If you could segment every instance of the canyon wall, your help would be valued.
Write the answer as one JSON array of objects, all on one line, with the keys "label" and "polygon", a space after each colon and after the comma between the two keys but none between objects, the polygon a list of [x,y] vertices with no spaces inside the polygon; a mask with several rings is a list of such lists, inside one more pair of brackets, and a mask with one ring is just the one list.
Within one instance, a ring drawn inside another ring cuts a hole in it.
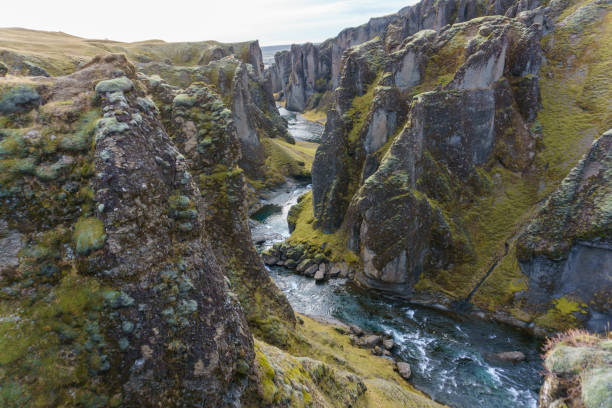
[{"label": "canyon wall", "polygon": [[367,286],[398,293],[415,301],[439,307],[465,309],[541,333],[578,325],[601,331],[612,319],[609,301],[612,285],[609,278],[610,229],[607,132],[612,123],[605,101],[611,96],[610,79],[603,73],[612,61],[603,44],[610,38],[610,5],[603,1],[573,3],[555,2],[545,6],[520,2],[503,8],[507,16],[485,16],[431,30],[423,30],[390,47],[386,37],[374,38],[344,52],[341,73],[333,96],[322,141],[313,164],[312,208],[297,216],[298,225],[313,216],[312,225],[328,236],[310,244],[308,237],[292,236],[293,243],[302,243],[334,261],[352,262],[358,281]]},{"label": "canyon wall", "polygon": [[512,17],[523,11],[533,8],[540,3],[536,1],[525,1],[517,2],[510,0],[504,1],[490,0],[484,3],[473,0],[454,0],[444,1],[424,0],[412,6],[404,7],[396,13],[371,19],[368,23],[341,31],[336,37],[327,40],[320,44],[310,44],[292,45],[290,51],[282,51],[275,56],[275,63],[266,69],[266,75],[271,78],[274,93],[279,93],[285,102],[287,109],[298,111],[316,108],[320,102],[322,94],[335,90],[340,84],[343,53],[349,48],[371,40],[377,37],[383,42],[385,49],[389,52],[400,45],[404,39],[420,31],[429,29],[437,31],[450,24],[463,22],[485,15],[506,15]]}]

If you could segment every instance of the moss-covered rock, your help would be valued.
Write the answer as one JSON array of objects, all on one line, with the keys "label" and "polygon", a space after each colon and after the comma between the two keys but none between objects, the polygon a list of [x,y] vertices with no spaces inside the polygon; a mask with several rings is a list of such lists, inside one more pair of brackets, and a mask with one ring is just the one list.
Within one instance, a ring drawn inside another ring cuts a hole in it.
[{"label": "moss-covered rock", "polygon": [[102,81],[96,84],[95,91],[98,96],[99,95],[104,93],[121,92],[127,92],[133,89],[134,83],[128,78],[124,76],[116,78]]},{"label": "moss-covered rock", "polygon": [[544,365],[546,369],[546,376],[545,383],[540,393],[540,406],[544,408],[559,406],[560,402],[569,406],[584,406],[588,408],[596,408],[608,406],[612,403],[612,390],[610,386],[612,373],[612,352],[605,345],[611,341],[608,337],[601,337],[582,331],[574,330],[557,336],[548,342],[545,356]]},{"label": "moss-covered rock", "polygon": [[106,237],[104,230],[104,225],[101,220],[94,217],[81,218],[74,226],[73,240],[76,250],[79,255],[86,255],[93,251],[100,249],[103,247]]},{"label": "moss-covered rock", "polygon": [[8,115],[16,113],[24,113],[37,107],[40,103],[40,95],[35,90],[30,87],[23,85],[9,90],[1,95],[0,104],[0,114],[4,115]]}]

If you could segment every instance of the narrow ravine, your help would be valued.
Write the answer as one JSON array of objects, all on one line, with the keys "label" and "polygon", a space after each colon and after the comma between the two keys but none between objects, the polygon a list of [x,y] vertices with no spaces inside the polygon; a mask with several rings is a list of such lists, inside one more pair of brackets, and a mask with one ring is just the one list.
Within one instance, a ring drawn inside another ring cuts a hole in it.
[{"label": "narrow ravine", "polygon": [[[334,318],[346,323],[360,326],[367,330],[387,333],[393,336],[396,346],[393,351],[396,358],[411,363],[413,375],[410,383],[438,401],[454,407],[536,407],[541,380],[539,373],[541,362],[539,354],[540,343],[532,337],[500,324],[446,314],[372,291],[363,289],[344,279],[331,280],[323,284],[316,284],[313,279],[295,274],[283,267],[271,267],[268,271],[276,283],[286,295],[295,310],[300,313]],[[262,203],[262,209],[252,216],[252,235],[258,249],[262,250],[289,237],[289,231],[286,219],[290,207],[296,203],[299,196],[310,190],[311,186],[304,183],[290,182],[268,196]],[[298,140],[319,141],[322,125],[306,121],[301,115],[281,109],[281,114],[288,119],[290,132]],[[493,358],[491,354],[518,350],[526,355],[525,361],[517,363],[504,362]]]}]

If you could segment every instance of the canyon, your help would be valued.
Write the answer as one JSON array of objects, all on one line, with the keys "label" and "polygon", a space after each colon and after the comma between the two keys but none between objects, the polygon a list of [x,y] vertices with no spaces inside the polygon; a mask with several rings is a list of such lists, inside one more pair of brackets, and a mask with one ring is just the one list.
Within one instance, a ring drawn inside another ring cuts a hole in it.
[{"label": "canyon", "polygon": [[294,44],[265,61],[258,41],[229,44],[211,41],[170,44],[159,40],[126,43],[14,28],[0,30],[0,370],[0,405],[8,407],[86,406],[91,407],[329,407],[608,406],[611,402],[609,325],[612,320],[612,160],[611,7],[610,0],[422,1],[316,44]]}]

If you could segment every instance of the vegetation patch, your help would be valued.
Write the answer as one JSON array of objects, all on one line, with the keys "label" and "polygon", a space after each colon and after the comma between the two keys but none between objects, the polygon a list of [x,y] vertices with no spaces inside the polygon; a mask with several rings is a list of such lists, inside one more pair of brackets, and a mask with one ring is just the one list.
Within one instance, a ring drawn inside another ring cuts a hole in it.
[{"label": "vegetation patch", "polygon": [[106,236],[103,222],[95,217],[88,217],[86,218],[82,218],[78,220],[74,227],[73,240],[75,246],[78,254],[82,255],[86,255],[91,252],[102,248],[106,239]]},{"label": "vegetation patch", "polygon": [[300,211],[293,214],[293,219],[295,222],[295,228],[287,242],[294,245],[304,244],[308,246],[321,249],[328,255],[330,261],[337,262],[346,262],[354,265],[360,262],[358,256],[347,248],[346,243],[348,238],[341,229],[331,234],[325,234],[320,229],[316,229],[314,223],[315,220],[313,211],[312,196],[312,192],[307,192],[300,201]]}]

